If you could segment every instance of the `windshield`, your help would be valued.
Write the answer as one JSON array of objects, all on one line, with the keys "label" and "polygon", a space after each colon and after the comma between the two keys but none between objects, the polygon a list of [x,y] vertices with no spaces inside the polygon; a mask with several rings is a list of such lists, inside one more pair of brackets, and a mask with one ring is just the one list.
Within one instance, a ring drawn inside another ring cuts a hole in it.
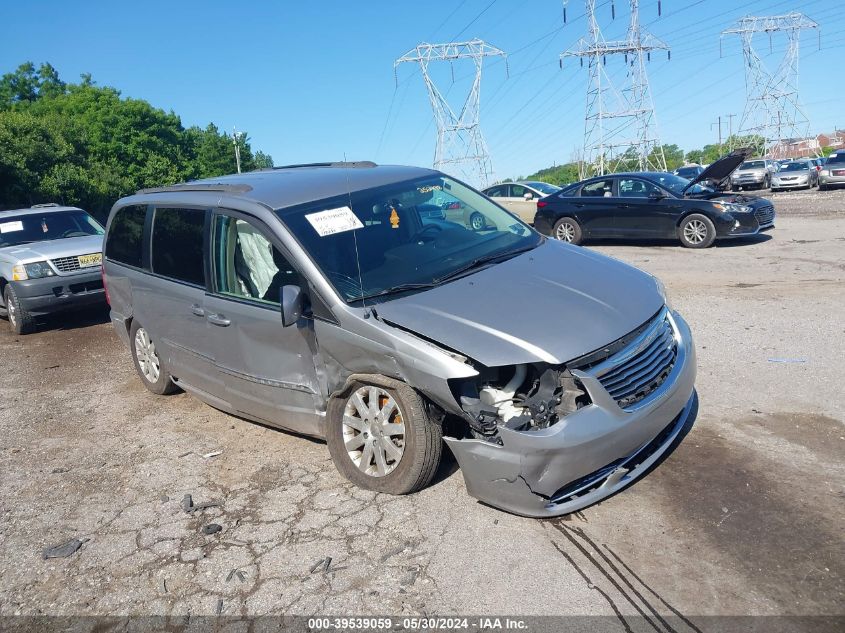
[{"label": "windshield", "polygon": [[840,154],[831,154],[827,159],[826,164],[841,163],[845,162],[845,152]]},{"label": "windshield", "polygon": [[0,247],[14,246],[29,243],[92,235],[104,235],[104,228],[84,211],[54,211],[42,213],[29,213],[16,216],[0,216]]},{"label": "windshield", "polygon": [[782,166],[780,170],[781,172],[796,171],[804,171],[809,169],[809,164],[802,162],[793,162]]},{"label": "windshield", "polygon": [[[376,188],[293,208],[281,209],[277,213],[341,296],[348,302],[445,283],[449,277],[482,267],[495,260],[506,258],[539,245],[545,239],[522,222],[475,191],[445,176],[434,176]],[[435,207],[442,212],[435,215],[426,212]]]},{"label": "windshield", "polygon": [[741,164],[739,168],[741,170],[764,169],[766,166],[764,161],[746,161]]},{"label": "windshield", "polygon": [[698,175],[702,170],[701,168],[697,167],[687,167],[683,168],[676,169],[676,175],[685,178],[691,179]]},{"label": "windshield", "polygon": [[523,183],[533,188],[546,195],[549,195],[557,192],[561,190],[561,187],[542,182],[532,181],[527,181]]},{"label": "windshield", "polygon": [[689,187],[690,179],[689,179],[669,173],[651,173],[648,177],[673,193],[680,195],[687,193],[703,193],[713,191],[710,188],[698,183]]}]

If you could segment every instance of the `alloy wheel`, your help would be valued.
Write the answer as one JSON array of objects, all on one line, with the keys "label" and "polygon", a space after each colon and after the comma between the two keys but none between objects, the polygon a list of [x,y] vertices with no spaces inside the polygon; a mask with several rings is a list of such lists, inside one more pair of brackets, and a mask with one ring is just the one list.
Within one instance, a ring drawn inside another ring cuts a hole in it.
[{"label": "alloy wheel", "polygon": [[139,328],[136,333],[134,342],[136,355],[141,372],[146,379],[151,383],[158,382],[161,370],[159,356],[158,358],[155,346],[144,328]]},{"label": "alloy wheel", "polygon": [[470,218],[470,224],[472,229],[477,231],[483,229],[485,224],[484,219],[482,215],[478,213],[474,213]]},{"label": "alloy wheel", "polygon": [[555,231],[555,235],[556,239],[570,243],[573,242],[575,235],[575,228],[570,222],[564,222],[559,224]]},{"label": "alloy wheel", "polygon": [[405,429],[404,418],[396,400],[384,388],[373,386],[363,386],[356,390],[347,400],[342,421],[342,432],[344,444],[349,458],[362,473],[374,477],[384,477],[396,468],[403,456],[405,447]]},{"label": "alloy wheel", "polygon": [[692,244],[700,244],[707,238],[707,226],[700,220],[694,219],[687,223],[684,229],[684,236],[687,241]]}]

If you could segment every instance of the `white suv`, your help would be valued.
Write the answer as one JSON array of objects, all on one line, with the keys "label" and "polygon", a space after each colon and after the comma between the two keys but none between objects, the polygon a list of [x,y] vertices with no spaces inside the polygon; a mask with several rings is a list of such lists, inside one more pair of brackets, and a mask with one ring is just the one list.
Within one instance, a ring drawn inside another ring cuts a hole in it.
[{"label": "white suv", "polygon": [[34,330],[36,317],[65,310],[105,303],[105,293],[101,275],[103,228],[94,218],[79,208],[46,204],[18,210],[0,211],[0,316],[5,316],[16,333],[25,334]]}]

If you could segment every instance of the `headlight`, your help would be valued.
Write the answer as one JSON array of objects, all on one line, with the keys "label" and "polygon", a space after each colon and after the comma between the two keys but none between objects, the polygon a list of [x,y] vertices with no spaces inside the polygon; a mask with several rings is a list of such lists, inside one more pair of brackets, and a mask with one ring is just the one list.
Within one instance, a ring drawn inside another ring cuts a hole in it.
[{"label": "headlight", "polygon": [[18,280],[35,279],[53,276],[56,274],[46,261],[36,262],[20,265],[13,266],[13,279]]},{"label": "headlight", "polygon": [[827,169],[824,169],[820,170],[820,175],[827,176],[831,175],[830,174],[830,171]]},{"label": "headlight", "polygon": [[654,280],[655,280],[658,292],[662,298],[665,305],[671,310],[672,306],[670,301],[667,295],[666,289],[664,283],[660,279],[653,275]]}]

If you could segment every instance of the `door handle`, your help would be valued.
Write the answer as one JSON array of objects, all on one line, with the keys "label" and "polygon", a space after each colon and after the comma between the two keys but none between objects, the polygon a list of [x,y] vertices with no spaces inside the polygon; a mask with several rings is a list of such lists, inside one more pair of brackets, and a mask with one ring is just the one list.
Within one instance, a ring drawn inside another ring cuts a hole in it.
[{"label": "door handle", "polygon": [[207,315],[207,319],[211,324],[223,327],[230,326],[231,321],[220,314],[211,314],[211,313]]},{"label": "door handle", "polygon": [[201,306],[197,304],[193,304],[191,307],[191,310],[193,314],[200,317],[205,316],[205,311]]}]

